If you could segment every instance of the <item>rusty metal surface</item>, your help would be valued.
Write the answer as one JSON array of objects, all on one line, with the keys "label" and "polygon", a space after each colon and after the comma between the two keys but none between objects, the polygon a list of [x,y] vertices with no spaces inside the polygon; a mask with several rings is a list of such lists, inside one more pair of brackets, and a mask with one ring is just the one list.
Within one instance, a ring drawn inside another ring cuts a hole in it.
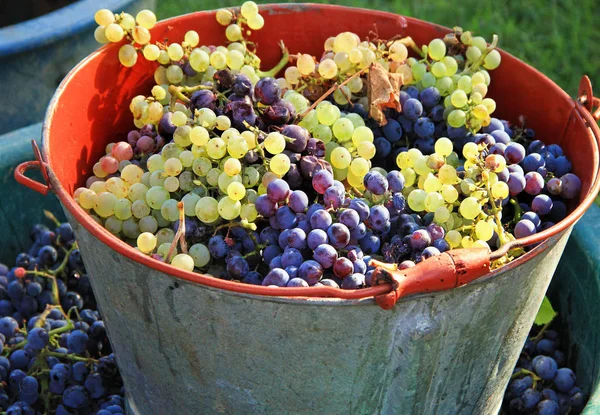
[{"label": "rusty metal surface", "polygon": [[401,299],[392,310],[384,311],[372,300],[307,302],[297,299],[243,295],[187,282],[141,265],[117,253],[94,237],[66,211],[75,231],[130,397],[138,412],[145,415],[171,413],[182,414],[319,414],[497,414],[504,389],[568,237],[568,233],[551,241],[551,248],[542,251],[518,268],[500,272],[493,278],[449,291]]}]

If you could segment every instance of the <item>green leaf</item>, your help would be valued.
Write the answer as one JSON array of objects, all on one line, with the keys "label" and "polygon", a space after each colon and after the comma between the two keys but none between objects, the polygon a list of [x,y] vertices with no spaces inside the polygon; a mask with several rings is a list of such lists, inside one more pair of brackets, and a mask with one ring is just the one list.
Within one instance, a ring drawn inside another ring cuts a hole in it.
[{"label": "green leaf", "polygon": [[553,308],[548,298],[545,296],[538,312],[535,319],[534,324],[539,325],[544,325],[549,323],[555,318],[557,314]]}]

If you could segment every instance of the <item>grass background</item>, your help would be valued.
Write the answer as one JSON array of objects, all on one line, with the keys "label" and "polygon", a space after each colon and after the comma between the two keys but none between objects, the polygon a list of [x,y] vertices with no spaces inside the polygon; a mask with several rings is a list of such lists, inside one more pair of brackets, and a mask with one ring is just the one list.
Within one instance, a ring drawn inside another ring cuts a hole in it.
[{"label": "grass background", "polygon": [[[444,0],[345,0],[336,2],[323,1],[321,2],[383,10],[434,22],[448,27],[459,26],[490,39],[493,33],[499,34],[499,46],[543,72],[557,83],[571,95],[575,96],[582,74],[588,74],[596,88],[596,96],[600,95],[600,28],[594,25],[600,23],[600,5],[594,0],[527,0],[523,1],[509,0],[502,2],[494,0],[463,0],[459,2]],[[242,5],[243,0],[157,0],[157,17],[162,19],[195,11]],[[267,3],[261,0],[256,3]]]}]

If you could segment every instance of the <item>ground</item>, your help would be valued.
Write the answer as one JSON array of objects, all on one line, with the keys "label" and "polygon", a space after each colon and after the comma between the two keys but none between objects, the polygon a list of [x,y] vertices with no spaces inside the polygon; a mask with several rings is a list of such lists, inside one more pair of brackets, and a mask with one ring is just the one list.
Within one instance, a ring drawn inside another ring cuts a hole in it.
[{"label": "ground", "polygon": [[[444,0],[346,0],[335,2],[323,2],[390,11],[452,27],[457,25],[482,35],[488,40],[494,32],[499,35],[501,47],[535,67],[555,81],[572,96],[576,94],[581,74],[587,74],[598,88],[596,95],[600,95],[600,30],[593,24],[600,20],[600,8],[594,0],[528,0],[524,2],[511,1],[503,2],[487,0],[463,0],[457,3]],[[194,11],[212,9],[224,6],[238,6],[243,1],[224,0],[220,1],[210,0],[201,1],[193,0],[158,0],[157,15],[161,19]]]}]

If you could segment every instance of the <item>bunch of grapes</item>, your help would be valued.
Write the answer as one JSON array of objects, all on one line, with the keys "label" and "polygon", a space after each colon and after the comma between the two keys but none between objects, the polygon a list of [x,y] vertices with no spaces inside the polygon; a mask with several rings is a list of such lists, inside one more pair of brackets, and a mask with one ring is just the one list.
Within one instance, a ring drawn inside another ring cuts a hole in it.
[{"label": "bunch of grapes", "polygon": [[[282,286],[330,285],[348,289],[370,286],[371,258],[409,267],[452,248],[498,248],[507,242],[547,228],[567,216],[565,200],[576,198],[582,186],[559,145],[544,146],[529,128],[492,117],[496,103],[487,94],[491,71],[501,64],[495,37],[490,45],[460,28],[419,48],[411,39],[363,40],[348,31],[328,39],[319,59],[303,53],[290,57],[284,49],[282,61],[268,73],[259,71],[260,61],[245,38],[245,26],[256,31],[265,24],[254,2],[245,2],[239,12],[224,9],[217,12],[216,20],[225,27],[228,46],[199,46],[197,34],[188,31],[182,44],[143,44],[129,37],[136,52],[159,62],[150,94],[133,97],[129,107],[136,128],[122,141],[107,146],[106,153],[93,167],[93,176],[73,194],[77,201],[98,223],[145,254],[180,268],[249,283]],[[395,92],[399,105],[384,109],[382,125],[367,112],[372,63],[401,76],[403,85]],[[493,265],[500,266],[524,252],[517,249]],[[104,10],[96,16],[102,27],[110,19]],[[146,25],[150,19],[142,13],[138,23]],[[273,78],[289,62],[283,78]],[[118,24],[123,17],[110,14]]]},{"label": "bunch of grapes", "polygon": [[587,398],[581,388],[577,386],[575,372],[567,366],[567,360],[565,355],[561,350],[561,340],[557,332],[544,326],[537,334],[530,334],[524,346],[504,396],[503,414],[527,414],[550,415],[575,414],[581,413],[585,406]]},{"label": "bunch of grapes", "polygon": [[30,233],[33,243],[29,250],[18,255],[13,268],[0,264],[0,396],[0,409],[7,414],[55,413],[59,415],[90,413],[101,415],[124,413],[123,386],[101,316],[96,307],[96,302],[69,223],[58,223],[54,231],[43,225],[35,225]]}]

